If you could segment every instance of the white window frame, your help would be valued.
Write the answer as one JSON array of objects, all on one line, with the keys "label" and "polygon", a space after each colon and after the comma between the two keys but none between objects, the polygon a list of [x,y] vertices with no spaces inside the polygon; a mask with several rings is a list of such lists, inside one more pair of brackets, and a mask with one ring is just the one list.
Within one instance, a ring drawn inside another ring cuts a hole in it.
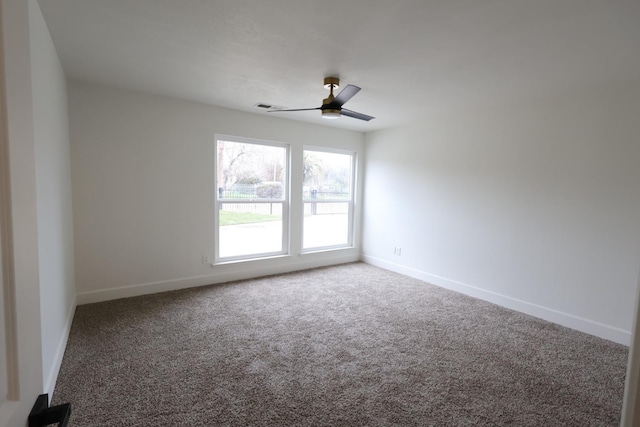
[{"label": "white window frame", "polygon": [[[289,237],[290,233],[290,197],[291,165],[291,148],[289,144],[279,142],[220,134],[215,134],[214,163],[214,228],[215,232],[214,245],[214,264],[221,264],[238,261],[246,261],[286,255],[290,253]],[[218,190],[221,184],[218,181],[218,141],[225,141],[237,143],[250,144],[276,147],[285,149],[285,169],[286,177],[283,183],[283,199],[274,201],[273,199],[230,199],[220,198]],[[227,257],[220,257],[220,222],[219,213],[224,203],[242,204],[269,203],[278,203],[282,204],[282,250],[273,252],[243,255]]]},{"label": "white window frame", "polygon": [[314,146],[303,146],[303,156],[305,151],[311,151],[349,155],[351,156],[350,198],[348,201],[343,199],[325,199],[316,201],[316,203],[348,203],[348,230],[347,243],[334,245],[321,246],[310,248],[304,248],[304,204],[310,202],[305,199],[303,194],[300,195],[302,206],[302,214],[303,216],[301,225],[302,227],[300,234],[300,246],[302,254],[332,250],[336,249],[353,248],[355,237],[354,220],[356,200],[357,176],[357,152],[349,150],[338,149],[326,147]]}]

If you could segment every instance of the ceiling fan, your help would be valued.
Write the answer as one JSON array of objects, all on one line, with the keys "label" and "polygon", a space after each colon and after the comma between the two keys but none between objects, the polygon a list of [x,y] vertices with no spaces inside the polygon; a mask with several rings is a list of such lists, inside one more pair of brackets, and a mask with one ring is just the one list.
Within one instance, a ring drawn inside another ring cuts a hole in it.
[{"label": "ceiling fan", "polygon": [[298,111],[321,110],[323,118],[330,119],[336,119],[342,116],[346,116],[366,121],[371,121],[374,117],[343,108],[343,105],[361,90],[361,88],[350,84],[345,87],[337,96],[334,96],[333,91],[339,88],[339,78],[335,77],[326,77],[324,80],[324,87],[330,90],[330,94],[328,98],[324,99],[322,106],[314,108],[294,109],[274,109],[266,112],[287,112]]}]

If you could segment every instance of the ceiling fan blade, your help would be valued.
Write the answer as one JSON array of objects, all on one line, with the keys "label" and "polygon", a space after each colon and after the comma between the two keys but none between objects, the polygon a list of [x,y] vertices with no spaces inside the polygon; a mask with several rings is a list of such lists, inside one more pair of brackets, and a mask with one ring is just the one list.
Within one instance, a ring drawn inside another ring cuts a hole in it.
[{"label": "ceiling fan blade", "polygon": [[369,120],[375,119],[375,117],[366,115],[361,113],[342,108],[341,113],[342,115],[362,120],[367,121],[371,121]]},{"label": "ceiling fan blade", "polygon": [[269,113],[276,112],[289,112],[302,111],[319,110],[322,108],[320,107],[315,107],[317,108],[313,108],[295,109],[274,109],[266,111]]},{"label": "ceiling fan blade", "polygon": [[337,95],[331,103],[330,106],[340,107],[350,99],[362,89],[360,87],[349,84]]}]

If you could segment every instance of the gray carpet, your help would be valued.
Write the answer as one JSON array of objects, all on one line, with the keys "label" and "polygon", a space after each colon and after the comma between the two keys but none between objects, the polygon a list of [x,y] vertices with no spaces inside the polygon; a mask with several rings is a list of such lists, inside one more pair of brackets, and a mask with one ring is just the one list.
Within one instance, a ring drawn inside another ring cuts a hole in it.
[{"label": "gray carpet", "polygon": [[277,276],[88,305],[78,306],[54,396],[54,403],[72,402],[71,426],[582,426],[615,426],[619,424],[628,348],[361,263],[356,263]]}]

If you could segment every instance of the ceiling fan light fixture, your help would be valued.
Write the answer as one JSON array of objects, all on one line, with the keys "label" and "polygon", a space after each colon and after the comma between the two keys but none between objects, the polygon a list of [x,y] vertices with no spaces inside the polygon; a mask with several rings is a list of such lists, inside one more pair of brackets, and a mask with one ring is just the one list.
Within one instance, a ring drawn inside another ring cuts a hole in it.
[{"label": "ceiling fan light fixture", "polygon": [[336,119],[340,118],[341,114],[341,111],[336,109],[323,109],[322,112],[322,118],[327,119]]}]

